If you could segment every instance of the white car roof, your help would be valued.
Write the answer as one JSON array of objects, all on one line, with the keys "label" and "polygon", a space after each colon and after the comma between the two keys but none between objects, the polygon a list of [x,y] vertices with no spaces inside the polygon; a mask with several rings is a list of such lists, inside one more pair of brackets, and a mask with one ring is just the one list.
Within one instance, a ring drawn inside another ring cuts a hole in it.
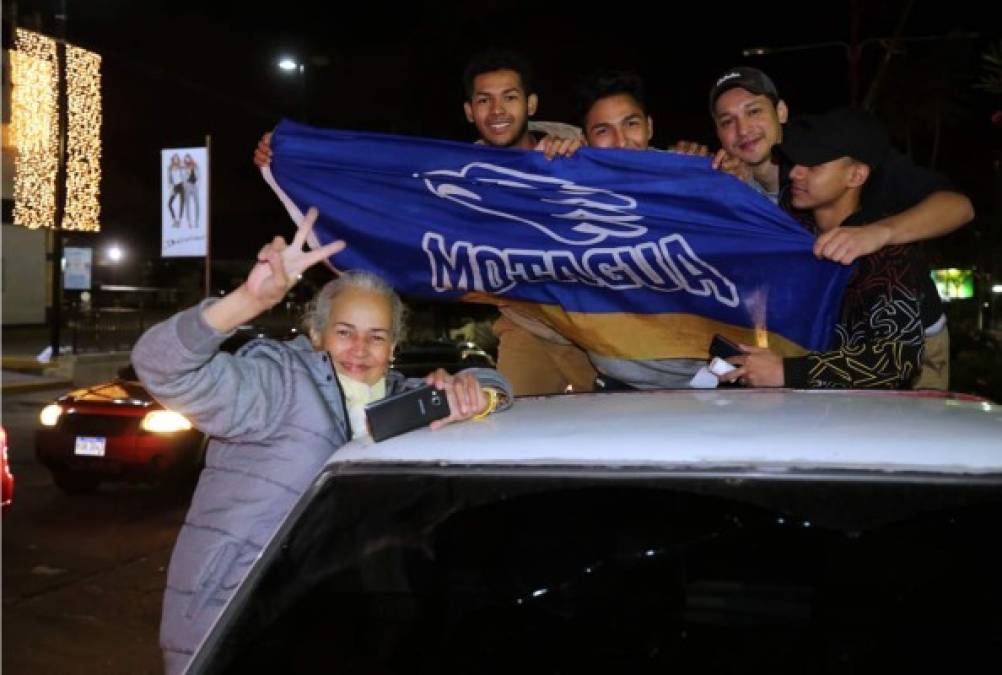
[{"label": "white car roof", "polygon": [[652,391],[519,398],[512,409],[481,421],[456,424],[434,432],[424,428],[377,444],[367,437],[348,444],[332,456],[329,464],[361,468],[385,464],[413,464],[447,466],[650,468],[697,470],[726,467],[764,472],[781,472],[793,469],[1002,475],[1002,406],[966,397],[948,398],[913,392],[742,390]]}]

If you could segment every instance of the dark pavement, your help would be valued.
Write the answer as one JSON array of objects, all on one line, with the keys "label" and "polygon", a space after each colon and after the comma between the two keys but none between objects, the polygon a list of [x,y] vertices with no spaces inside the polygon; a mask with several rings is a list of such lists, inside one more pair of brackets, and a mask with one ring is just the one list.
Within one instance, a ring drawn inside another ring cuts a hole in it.
[{"label": "dark pavement", "polygon": [[49,334],[45,326],[3,328],[2,421],[8,433],[10,464],[16,480],[13,506],[2,515],[2,672],[6,675],[69,674],[136,675],[162,673],[157,637],[162,592],[169,555],[188,504],[193,483],[165,485],[104,485],[97,494],[66,496],[55,487],[48,471],[34,460],[34,435],[39,411],[47,402],[72,387],[67,376],[34,360],[47,343]]}]

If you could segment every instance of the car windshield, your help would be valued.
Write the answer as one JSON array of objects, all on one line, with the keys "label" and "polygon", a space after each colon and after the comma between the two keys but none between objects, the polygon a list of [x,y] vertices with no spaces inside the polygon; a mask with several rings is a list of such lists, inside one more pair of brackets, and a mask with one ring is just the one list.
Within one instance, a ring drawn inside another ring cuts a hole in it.
[{"label": "car windshield", "polygon": [[240,673],[250,670],[355,673],[668,672],[906,672],[921,670],[1001,672],[1002,666],[1002,576],[1002,553],[987,544],[1002,517],[1000,477],[966,479],[916,475],[809,473],[772,478],[722,474],[575,471],[531,472],[389,467],[374,471],[348,467],[335,477],[329,468],[274,542],[202,649],[191,672]]}]

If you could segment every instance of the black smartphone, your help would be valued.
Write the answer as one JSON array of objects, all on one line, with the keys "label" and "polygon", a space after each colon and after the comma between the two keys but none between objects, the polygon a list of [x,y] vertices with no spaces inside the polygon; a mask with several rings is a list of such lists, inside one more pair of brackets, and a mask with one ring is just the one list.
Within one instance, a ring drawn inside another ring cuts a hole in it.
[{"label": "black smartphone", "polygon": [[448,417],[450,413],[447,397],[445,392],[429,385],[424,386],[376,401],[366,406],[365,410],[370,433],[374,441],[381,441],[417,428],[429,425],[432,421]]},{"label": "black smartphone", "polygon": [[710,357],[717,357],[724,359],[745,353],[735,343],[719,334],[715,334],[712,339],[709,348]]}]

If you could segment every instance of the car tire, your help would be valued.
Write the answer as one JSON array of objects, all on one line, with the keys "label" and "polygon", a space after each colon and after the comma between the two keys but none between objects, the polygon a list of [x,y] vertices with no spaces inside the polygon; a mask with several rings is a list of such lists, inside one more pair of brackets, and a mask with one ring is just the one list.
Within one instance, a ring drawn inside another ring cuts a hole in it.
[{"label": "car tire", "polygon": [[101,479],[95,476],[67,471],[56,471],[52,474],[55,485],[63,492],[68,495],[90,494],[96,491],[100,485]]}]

